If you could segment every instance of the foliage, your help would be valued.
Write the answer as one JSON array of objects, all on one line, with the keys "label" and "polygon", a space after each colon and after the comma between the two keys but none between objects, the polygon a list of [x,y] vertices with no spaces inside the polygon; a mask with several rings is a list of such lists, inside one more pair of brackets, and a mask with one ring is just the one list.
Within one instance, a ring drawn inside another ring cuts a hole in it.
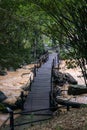
[{"label": "foliage", "polygon": [[1,103],[0,104],[0,111],[5,111],[6,110],[5,106]]},{"label": "foliage", "polygon": [[[41,30],[45,29],[44,28],[43,26],[39,26],[43,24],[42,17],[43,19],[43,12],[42,10],[37,8],[34,4],[29,3],[28,1],[20,0],[19,1],[15,0],[16,1],[8,0],[9,1],[4,0],[2,1],[0,1],[0,66],[2,66],[4,68],[8,68],[11,66],[13,66],[15,68],[19,67],[21,64],[26,63],[30,63],[37,55],[41,55],[44,52],[43,41],[41,38],[42,36]],[[34,56],[32,53],[33,52],[34,54],[37,50],[38,52],[39,53]],[[45,15],[44,16],[45,18]]]},{"label": "foliage", "polygon": [[59,126],[57,125],[55,129],[56,130],[64,130]]},{"label": "foliage", "polygon": [[87,13],[87,1],[85,0],[78,0],[80,1],[74,0],[59,0],[61,1],[55,0],[54,1],[50,0],[32,0],[32,2],[36,4],[44,10],[52,19],[50,22],[50,24],[48,34],[49,32],[51,36],[56,42],[53,43],[57,44],[55,43],[63,44],[67,45],[67,48],[70,48],[74,50],[72,54],[71,52],[69,53],[73,55],[71,56],[78,61],[79,66],[80,66],[85,80],[85,84],[87,84],[86,82],[87,82],[85,75],[87,74],[86,64],[87,62],[87,57],[86,53],[87,47]]},{"label": "foliage", "polygon": [[[74,0],[53,0],[55,1],[49,0],[26,0],[28,1],[21,0],[17,1],[17,0],[14,1],[10,0],[1,0],[0,3],[0,44],[4,44],[9,52],[9,53],[14,52],[13,54],[17,54],[20,60],[22,63],[21,59],[25,60],[25,58],[27,62],[27,54],[25,54],[26,48],[30,50],[29,51],[28,55],[35,58],[40,56],[39,55],[44,52],[43,43],[43,34],[47,36],[52,39],[53,46],[54,45],[60,44],[60,46],[64,46],[64,44],[69,51],[69,53],[68,54],[76,60],[78,61],[79,67],[80,65],[85,80],[85,84],[87,84],[86,82],[87,68],[86,70],[87,56],[86,54],[87,46],[87,1],[85,0],[78,0],[80,1]],[[23,56],[22,58],[20,52],[19,52],[21,49],[24,50],[22,56]]]}]

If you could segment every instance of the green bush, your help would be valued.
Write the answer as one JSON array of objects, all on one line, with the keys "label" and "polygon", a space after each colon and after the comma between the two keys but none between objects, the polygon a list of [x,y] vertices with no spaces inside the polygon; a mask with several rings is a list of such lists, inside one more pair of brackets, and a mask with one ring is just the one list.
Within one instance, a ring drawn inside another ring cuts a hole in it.
[{"label": "green bush", "polygon": [[63,60],[70,58],[69,57],[67,54],[67,53],[62,50],[60,52],[60,59]]}]

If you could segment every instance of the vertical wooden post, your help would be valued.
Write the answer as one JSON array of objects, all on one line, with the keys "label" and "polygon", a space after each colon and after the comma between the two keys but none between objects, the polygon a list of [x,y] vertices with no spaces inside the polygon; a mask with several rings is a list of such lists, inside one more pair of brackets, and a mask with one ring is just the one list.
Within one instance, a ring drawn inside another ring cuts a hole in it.
[{"label": "vertical wooden post", "polygon": [[24,94],[22,90],[21,95],[21,108],[23,111],[24,107]]},{"label": "vertical wooden post", "polygon": [[52,63],[51,74],[51,91],[49,93],[49,99],[50,109],[52,109],[53,105],[53,79],[52,81],[53,77],[53,73],[54,63],[54,59]]},{"label": "vertical wooden post", "polygon": [[59,71],[59,54],[58,52],[57,57],[58,69]]},{"label": "vertical wooden post", "polygon": [[34,67],[34,75],[36,78],[36,64]]},{"label": "vertical wooden post", "polygon": [[53,89],[52,80],[52,71],[51,73],[51,93]]},{"label": "vertical wooden post", "polygon": [[52,77],[53,77],[53,73],[54,65],[54,60],[53,58],[52,67],[52,71],[51,69],[52,73]]},{"label": "vertical wooden post", "polygon": [[67,111],[71,110],[70,109],[70,107],[67,103]]},{"label": "vertical wooden post", "polygon": [[59,63],[59,52],[57,55],[57,63]]},{"label": "vertical wooden post", "polygon": [[47,60],[49,60],[49,52],[47,50]]},{"label": "vertical wooden post", "polygon": [[40,59],[40,66],[41,68],[42,59]]},{"label": "vertical wooden post", "polygon": [[30,79],[30,84],[29,89],[31,92],[31,83],[32,85],[31,76]]},{"label": "vertical wooden post", "polygon": [[56,65],[56,56],[55,58],[55,67]]},{"label": "vertical wooden post", "polygon": [[36,70],[38,71],[38,62],[37,60]]},{"label": "vertical wooden post", "polygon": [[53,58],[53,60],[53,67],[54,69],[54,64],[55,62]]},{"label": "vertical wooden post", "polygon": [[7,108],[8,112],[9,112],[10,120],[10,130],[14,130],[14,119],[13,110],[12,110],[9,108]]}]

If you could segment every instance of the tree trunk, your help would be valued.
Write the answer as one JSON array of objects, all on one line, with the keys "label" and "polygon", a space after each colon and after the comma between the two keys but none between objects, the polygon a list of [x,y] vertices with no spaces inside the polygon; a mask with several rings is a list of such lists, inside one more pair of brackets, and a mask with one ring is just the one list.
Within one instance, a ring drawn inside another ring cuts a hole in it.
[{"label": "tree trunk", "polygon": [[79,63],[83,76],[86,87],[87,87],[87,76],[86,67],[86,63],[85,59],[82,58],[78,60],[79,62]]}]

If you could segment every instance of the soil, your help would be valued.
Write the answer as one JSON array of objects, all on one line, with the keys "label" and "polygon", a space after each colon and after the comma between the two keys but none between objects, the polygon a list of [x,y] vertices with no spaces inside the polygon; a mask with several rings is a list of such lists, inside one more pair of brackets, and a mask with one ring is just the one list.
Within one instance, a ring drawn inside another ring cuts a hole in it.
[{"label": "soil", "polygon": [[65,109],[65,112],[62,108],[62,111],[59,112],[59,110],[56,116],[53,116],[55,117],[51,120],[50,120],[46,123],[47,122],[37,125],[33,126],[27,129],[24,130],[87,130],[87,108],[83,108],[79,109],[74,109],[67,112]]},{"label": "soil", "polygon": [[[48,120],[49,121],[40,122],[35,124],[27,125],[20,126],[15,128],[15,130],[87,130],[87,108],[83,108],[77,109],[71,108],[70,111],[66,111],[66,110],[67,109],[63,108],[58,110],[54,113],[53,112],[53,116],[52,119]],[[29,116],[21,117],[21,116],[17,118],[19,119],[16,119],[16,123],[21,122],[24,120],[25,121],[29,121]],[[4,128],[0,129],[2,130],[10,130],[6,127]]]}]

